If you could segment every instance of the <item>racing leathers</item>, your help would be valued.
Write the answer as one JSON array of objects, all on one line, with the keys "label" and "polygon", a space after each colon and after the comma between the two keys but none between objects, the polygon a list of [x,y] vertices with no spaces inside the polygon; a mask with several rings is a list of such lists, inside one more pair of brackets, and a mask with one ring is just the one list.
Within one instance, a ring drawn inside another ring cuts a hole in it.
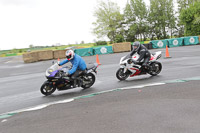
[{"label": "racing leathers", "polygon": [[[148,50],[144,45],[140,44],[137,50],[133,49],[130,54],[131,58],[136,52],[139,56],[139,58],[137,60],[137,64],[141,64],[142,66],[142,68],[146,68],[147,70],[148,66],[149,65],[147,65],[150,59],[151,55],[149,51]],[[143,62],[140,61],[144,60],[143,61]]]},{"label": "racing leathers", "polygon": [[[59,65],[63,65],[69,62],[69,60],[72,64],[72,68],[68,71],[68,73],[71,77],[71,78],[74,82],[74,88],[76,85],[77,77],[83,72],[86,70],[86,64],[85,62],[79,55],[75,54],[73,59],[70,60],[66,59],[60,62]],[[79,86],[82,84],[79,82],[78,85]]]}]

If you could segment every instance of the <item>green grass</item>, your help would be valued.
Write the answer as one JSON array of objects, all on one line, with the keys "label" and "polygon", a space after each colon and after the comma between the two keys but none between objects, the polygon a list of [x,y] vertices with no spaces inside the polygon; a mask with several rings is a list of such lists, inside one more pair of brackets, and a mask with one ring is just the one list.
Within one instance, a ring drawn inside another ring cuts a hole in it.
[{"label": "green grass", "polygon": [[36,51],[51,50],[63,50],[67,48],[68,47],[74,47],[72,46],[76,47],[85,48],[94,47],[95,44],[93,43],[90,43],[86,44],[72,44],[68,45],[56,46],[49,46],[43,47],[45,46],[38,47],[28,48],[20,49],[4,50],[0,50],[0,57],[12,56],[21,55],[24,53],[26,53],[28,51],[33,52],[31,51]]},{"label": "green grass", "polygon": [[68,47],[83,48],[93,48],[105,46],[110,46],[112,45],[108,43],[108,45],[102,45],[96,46],[95,43],[88,43],[84,44],[72,44],[68,45],[56,46],[42,46],[30,48],[17,49],[7,50],[0,50],[0,57],[12,56],[21,55],[29,51],[31,52],[36,51],[51,50],[64,50]]}]

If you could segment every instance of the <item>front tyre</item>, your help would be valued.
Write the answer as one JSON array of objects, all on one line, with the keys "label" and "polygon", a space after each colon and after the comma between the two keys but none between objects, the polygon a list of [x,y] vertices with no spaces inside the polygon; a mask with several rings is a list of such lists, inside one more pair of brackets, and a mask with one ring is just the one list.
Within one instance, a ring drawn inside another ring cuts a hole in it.
[{"label": "front tyre", "polygon": [[150,69],[149,74],[153,76],[155,76],[159,74],[161,72],[162,68],[162,64],[161,63],[156,61],[157,62],[152,62],[150,65]]},{"label": "front tyre", "polygon": [[42,85],[40,89],[41,93],[46,96],[51,95],[56,89],[55,85],[54,87],[53,84],[47,81],[45,81]]},{"label": "front tyre", "polygon": [[118,78],[120,81],[125,80],[129,77],[129,75],[126,71],[126,73],[124,73],[124,69],[123,68],[119,68],[116,73],[117,80]]},{"label": "front tyre", "polygon": [[89,73],[84,75],[82,80],[83,84],[81,87],[84,89],[90,88],[95,82],[96,79],[94,74],[93,73]]}]

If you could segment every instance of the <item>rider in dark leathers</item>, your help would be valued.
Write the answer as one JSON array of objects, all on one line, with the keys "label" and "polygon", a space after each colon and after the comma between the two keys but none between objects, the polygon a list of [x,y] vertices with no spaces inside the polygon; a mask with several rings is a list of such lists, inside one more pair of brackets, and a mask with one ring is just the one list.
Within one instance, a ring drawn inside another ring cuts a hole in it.
[{"label": "rider in dark leathers", "polygon": [[[151,55],[149,51],[148,50],[144,45],[140,44],[140,42],[136,41],[138,42],[134,42],[132,48],[133,46],[133,49],[130,54],[131,58],[136,52],[139,56],[139,57],[136,62],[136,64],[140,64],[142,65],[141,70],[147,69],[149,68],[148,63],[151,57]],[[143,62],[140,61],[144,60],[143,61]]]}]

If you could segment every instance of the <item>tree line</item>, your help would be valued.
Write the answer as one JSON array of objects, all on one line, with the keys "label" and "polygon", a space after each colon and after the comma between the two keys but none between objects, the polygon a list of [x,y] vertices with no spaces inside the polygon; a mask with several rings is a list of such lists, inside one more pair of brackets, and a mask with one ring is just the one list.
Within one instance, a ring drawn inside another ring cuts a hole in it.
[{"label": "tree line", "polygon": [[[126,6],[123,10],[123,13],[120,12],[120,6],[113,2],[109,0],[106,2],[100,1],[95,9],[94,14],[96,18],[96,22],[93,22],[94,27],[93,32],[98,38],[105,37],[109,38],[111,42],[121,42],[125,41],[132,42],[136,40],[144,41],[149,40],[164,39],[176,37],[189,36],[196,35],[200,35],[200,0],[177,0],[177,3],[175,5],[175,0],[150,0],[150,5],[148,5],[142,0],[127,0]],[[174,7],[177,6],[177,8]]]}]

